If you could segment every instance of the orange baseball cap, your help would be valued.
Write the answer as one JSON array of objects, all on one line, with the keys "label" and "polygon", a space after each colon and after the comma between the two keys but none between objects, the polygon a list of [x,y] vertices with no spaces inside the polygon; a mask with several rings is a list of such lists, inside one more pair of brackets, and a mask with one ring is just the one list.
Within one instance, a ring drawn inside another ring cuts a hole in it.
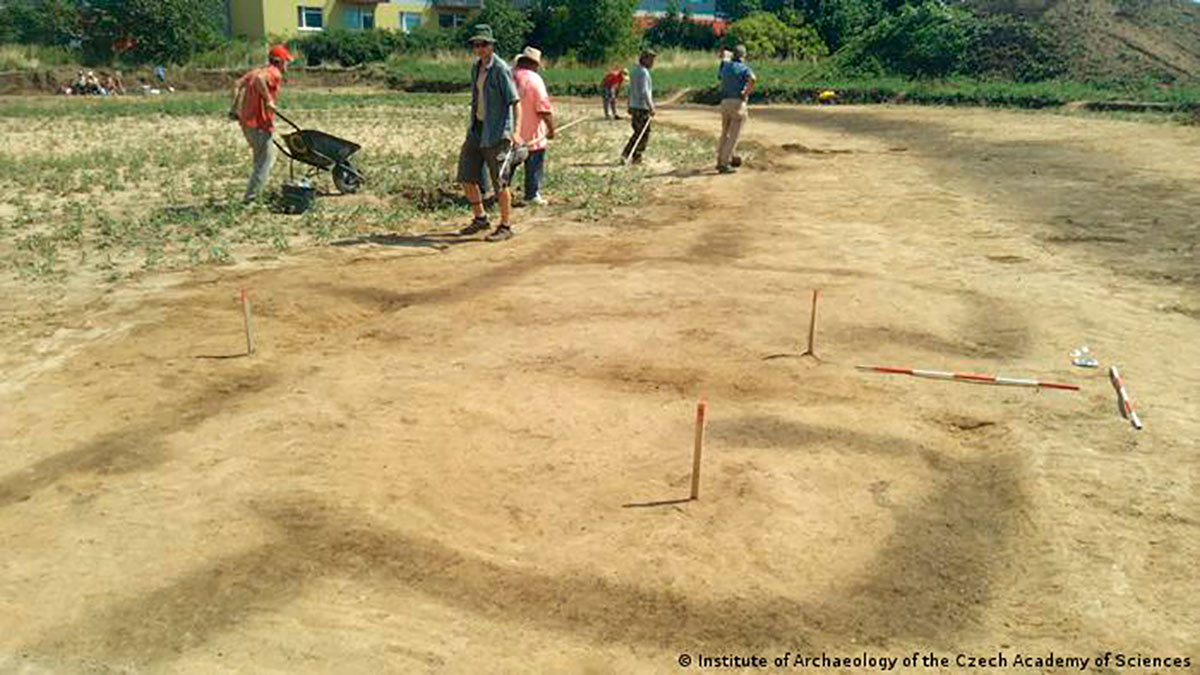
[{"label": "orange baseball cap", "polygon": [[269,58],[277,59],[286,62],[291,62],[294,58],[285,45],[281,44],[272,47],[269,51]]}]

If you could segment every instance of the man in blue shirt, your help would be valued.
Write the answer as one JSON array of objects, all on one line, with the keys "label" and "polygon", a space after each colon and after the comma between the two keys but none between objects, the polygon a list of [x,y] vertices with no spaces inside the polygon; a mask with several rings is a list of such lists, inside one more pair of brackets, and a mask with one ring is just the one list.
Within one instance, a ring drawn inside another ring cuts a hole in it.
[{"label": "man in blue shirt", "polygon": [[720,71],[720,78],[722,130],[717,149],[717,172],[724,174],[733,173],[737,170],[732,165],[736,147],[743,126],[748,117],[748,100],[755,87],[757,79],[754,73],[744,62],[747,52],[745,45],[737,45],[734,50],[732,61],[722,64]]},{"label": "man in blue shirt", "polygon": [[463,187],[474,216],[472,222],[460,231],[460,235],[473,235],[490,227],[480,191],[480,177],[485,165],[492,184],[495,188],[501,214],[501,223],[484,238],[488,241],[501,241],[514,236],[510,226],[511,210],[511,192],[499,177],[500,167],[511,146],[519,146],[520,112],[519,95],[509,66],[494,54],[494,38],[491,26],[479,23],[469,41],[478,59],[472,66],[472,92],[470,125],[459,155],[457,178]]}]

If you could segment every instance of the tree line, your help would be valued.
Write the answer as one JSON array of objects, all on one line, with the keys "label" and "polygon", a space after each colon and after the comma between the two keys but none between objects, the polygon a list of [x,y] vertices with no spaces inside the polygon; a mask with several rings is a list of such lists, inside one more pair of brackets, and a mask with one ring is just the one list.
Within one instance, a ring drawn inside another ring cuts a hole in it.
[{"label": "tree line", "polygon": [[[515,54],[528,43],[549,55],[588,64],[605,64],[629,57],[643,45],[704,50],[744,43],[754,58],[815,59],[831,57],[838,68],[854,75],[895,74],[913,77],[939,77],[958,74],[1037,82],[1066,72],[1061,40],[1033,18],[1014,13],[986,12],[960,0],[717,0],[718,13],[730,22],[724,35],[717,36],[710,25],[698,21],[677,2],[669,3],[666,15],[644,31],[634,21],[635,0],[536,0],[518,9],[511,0],[487,0],[484,8],[456,29],[427,24],[407,33],[386,30],[348,31],[333,29],[293,39],[292,43],[310,63],[334,62],[349,65],[384,59],[393,54],[421,54],[461,49],[474,23],[492,24],[500,54]],[[82,60],[98,63],[184,63],[199,53],[219,48],[228,37],[223,3],[210,0],[0,0],[0,43],[42,44],[79,50]]]}]

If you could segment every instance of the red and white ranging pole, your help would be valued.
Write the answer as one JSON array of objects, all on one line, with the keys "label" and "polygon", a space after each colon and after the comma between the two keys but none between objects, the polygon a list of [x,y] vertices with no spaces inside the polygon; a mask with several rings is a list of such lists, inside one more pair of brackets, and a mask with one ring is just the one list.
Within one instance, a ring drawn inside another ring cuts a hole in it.
[{"label": "red and white ranging pole", "polygon": [[948,372],[928,370],[879,366],[856,366],[857,369],[889,374],[900,374],[931,379],[950,380],[986,384],[1056,389],[1078,391],[1080,386],[1069,384],[1047,382],[1031,379],[1012,378],[992,375]]},{"label": "red and white ranging pole", "polygon": [[1118,395],[1119,408],[1123,417],[1127,418],[1135,429],[1141,430],[1143,426],[1136,412],[1131,398],[1128,394],[1123,379],[1115,366],[1110,366],[1110,380]]}]

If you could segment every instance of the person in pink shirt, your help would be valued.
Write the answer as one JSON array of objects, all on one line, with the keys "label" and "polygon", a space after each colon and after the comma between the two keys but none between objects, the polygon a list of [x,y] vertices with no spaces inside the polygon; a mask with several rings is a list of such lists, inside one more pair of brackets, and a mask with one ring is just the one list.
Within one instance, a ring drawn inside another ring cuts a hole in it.
[{"label": "person in pink shirt", "polygon": [[541,206],[547,203],[539,192],[544,174],[545,156],[549,139],[555,138],[555,129],[552,104],[544,82],[539,72],[541,65],[541,51],[532,47],[526,47],[516,60],[513,75],[519,94],[521,110],[521,122],[520,137],[526,140],[530,155],[524,164],[525,174],[524,199],[526,203]]}]

